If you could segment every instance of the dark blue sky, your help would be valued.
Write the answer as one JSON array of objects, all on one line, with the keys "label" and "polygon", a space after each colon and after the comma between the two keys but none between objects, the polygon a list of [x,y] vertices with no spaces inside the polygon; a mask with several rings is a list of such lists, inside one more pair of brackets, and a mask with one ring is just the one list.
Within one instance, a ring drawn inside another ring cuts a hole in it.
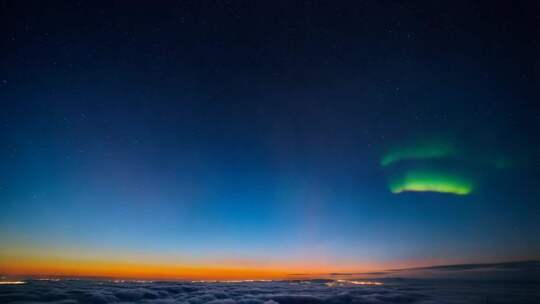
[{"label": "dark blue sky", "polygon": [[[0,251],[4,266],[16,259],[100,259],[159,260],[174,264],[335,271],[467,262],[488,262],[538,258],[540,222],[539,111],[540,60],[538,4],[533,1],[454,1],[444,4],[418,0],[403,4],[392,1],[296,1],[167,2],[156,5],[117,1],[112,2],[76,1],[53,5],[35,2],[3,1],[0,8],[1,44],[0,55],[0,140],[0,241],[6,245]],[[439,192],[441,184],[467,183],[472,192],[462,195]],[[381,166],[382,157],[397,150],[402,163],[388,167]],[[435,144],[449,151],[426,155]],[[395,184],[404,185],[404,192],[393,193]]]}]

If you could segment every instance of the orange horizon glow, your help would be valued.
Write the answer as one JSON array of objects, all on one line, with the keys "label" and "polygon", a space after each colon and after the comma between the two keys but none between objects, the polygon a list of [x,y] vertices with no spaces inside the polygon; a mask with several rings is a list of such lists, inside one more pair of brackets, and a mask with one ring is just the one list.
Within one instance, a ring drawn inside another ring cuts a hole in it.
[{"label": "orange horizon glow", "polygon": [[[313,262],[311,265],[284,265],[256,265],[246,266],[241,264],[235,265],[210,265],[206,264],[188,265],[169,263],[156,263],[107,259],[83,259],[43,257],[5,258],[0,258],[0,274],[10,276],[39,276],[92,277],[139,279],[182,280],[239,280],[292,279],[315,278],[322,277],[334,272],[346,272],[345,270]],[[372,271],[374,267],[369,267],[364,271]]]},{"label": "orange horizon glow", "polygon": [[105,278],[159,280],[250,280],[319,278],[334,272],[369,271],[381,269],[383,265],[372,263],[363,263],[361,267],[357,263],[340,261],[337,263],[330,259],[321,258],[313,254],[311,258],[288,260],[266,260],[219,257],[168,256],[164,255],[142,254],[110,251],[97,254],[92,250],[11,246],[0,249],[0,275],[13,276],[30,276],[53,277],[57,276],[70,277],[100,277]]},{"label": "orange horizon glow", "polygon": [[0,255],[0,275],[9,276],[72,277],[95,277],[119,279],[170,280],[273,280],[284,279],[339,278],[339,275],[330,275],[337,273],[361,273],[428,266],[463,261],[423,260],[409,261],[397,263],[363,263],[335,264],[315,259],[298,261],[289,261],[257,262],[239,259],[233,260],[213,259],[204,260],[160,258],[155,256],[150,257],[138,258],[127,256],[102,256],[98,258],[93,258],[88,255],[60,255],[53,253],[38,255],[25,253],[17,250],[8,252],[4,250]]},{"label": "orange horizon glow", "polygon": [[103,277],[118,278],[141,279],[167,279],[208,280],[237,279],[250,278],[257,279],[270,278],[274,279],[287,277],[287,275],[285,271],[274,270],[226,267],[205,267],[157,264],[132,263],[112,261],[65,260],[58,260],[37,259],[33,260],[25,260],[11,261],[7,263],[0,261],[0,273],[13,276],[56,276],[79,277]]}]

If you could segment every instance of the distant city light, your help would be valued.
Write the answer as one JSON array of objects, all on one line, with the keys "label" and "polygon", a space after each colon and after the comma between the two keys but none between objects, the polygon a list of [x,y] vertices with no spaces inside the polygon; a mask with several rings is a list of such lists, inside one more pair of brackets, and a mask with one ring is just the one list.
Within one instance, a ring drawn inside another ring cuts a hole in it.
[{"label": "distant city light", "polygon": [[359,285],[364,285],[379,286],[384,285],[384,283],[376,281],[364,281],[346,280],[338,280],[331,282],[325,284],[330,287],[346,285],[346,284]]}]

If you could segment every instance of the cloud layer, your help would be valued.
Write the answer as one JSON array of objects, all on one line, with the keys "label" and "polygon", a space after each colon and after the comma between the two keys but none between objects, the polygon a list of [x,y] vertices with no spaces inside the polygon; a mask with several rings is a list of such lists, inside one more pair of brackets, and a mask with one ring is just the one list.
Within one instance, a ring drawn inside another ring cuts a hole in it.
[{"label": "cloud layer", "polygon": [[46,281],[32,280],[20,285],[0,285],[0,303],[38,303],[61,304],[83,303],[96,304],[123,303],[142,303],[165,304],[171,303],[194,304],[365,304],[414,303],[540,303],[540,295],[536,283],[519,284],[454,281],[416,280],[387,280],[383,286],[356,285],[349,281],[333,281],[327,280],[301,281],[213,283],[161,282],[123,282],[74,280]]}]

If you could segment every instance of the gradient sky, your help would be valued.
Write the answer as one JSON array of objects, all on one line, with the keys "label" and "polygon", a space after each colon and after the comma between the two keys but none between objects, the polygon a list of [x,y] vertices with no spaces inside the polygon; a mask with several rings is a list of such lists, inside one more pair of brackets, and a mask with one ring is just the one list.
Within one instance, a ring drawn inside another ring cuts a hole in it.
[{"label": "gradient sky", "polygon": [[344,3],[309,1],[171,2],[156,7],[129,2],[66,1],[63,5],[3,1],[0,7],[1,44],[0,53],[0,273],[190,277],[194,278],[233,277],[237,278],[276,277],[292,273],[321,273],[331,271],[362,271],[438,264],[492,262],[540,258],[540,169],[539,110],[540,63],[538,3],[523,0],[499,5],[490,2],[452,1],[444,5],[421,0],[402,5],[392,1],[368,1]]}]

